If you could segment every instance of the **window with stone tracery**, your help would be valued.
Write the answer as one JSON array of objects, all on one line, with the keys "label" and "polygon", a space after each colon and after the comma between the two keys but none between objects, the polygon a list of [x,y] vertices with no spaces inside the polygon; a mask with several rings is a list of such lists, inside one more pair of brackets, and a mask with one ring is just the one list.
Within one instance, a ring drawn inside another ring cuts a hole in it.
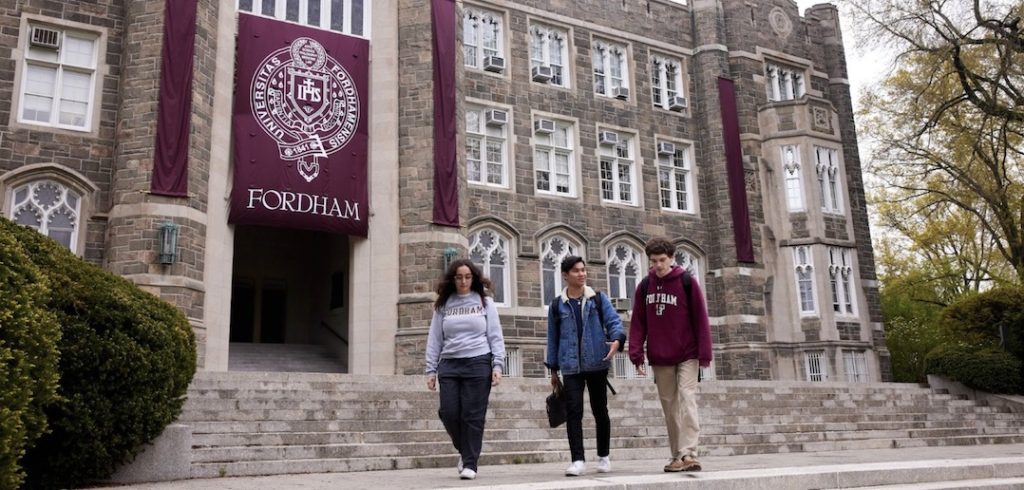
[{"label": "window with stone tracery", "polygon": [[562,260],[569,256],[580,256],[580,248],[577,243],[561,235],[555,235],[542,241],[540,245],[540,250],[542,293],[542,301],[545,306],[549,305],[556,296],[560,294],[565,285],[562,278],[561,265]]},{"label": "window with stone tracery", "polygon": [[56,181],[50,180],[38,180],[16,187],[11,194],[10,217],[14,222],[31,227],[55,240],[75,252],[80,226],[81,194]]},{"label": "window with stone tracery", "polygon": [[492,293],[496,306],[510,306],[511,259],[509,239],[501,233],[492,228],[483,228],[472,233],[469,238],[469,258],[492,283]]}]

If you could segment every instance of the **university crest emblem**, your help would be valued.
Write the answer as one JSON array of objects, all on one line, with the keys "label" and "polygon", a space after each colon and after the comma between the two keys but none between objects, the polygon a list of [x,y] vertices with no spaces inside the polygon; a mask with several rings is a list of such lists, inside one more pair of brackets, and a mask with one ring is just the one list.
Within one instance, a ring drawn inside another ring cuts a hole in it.
[{"label": "university crest emblem", "polygon": [[331,57],[320,43],[307,37],[298,37],[289,46],[272,52],[257,67],[250,91],[252,114],[265,132],[277,142],[280,159],[295,162],[297,171],[308,183],[319,177],[321,160],[346,146],[355,134],[360,115],[359,96],[353,79],[341,64]]}]

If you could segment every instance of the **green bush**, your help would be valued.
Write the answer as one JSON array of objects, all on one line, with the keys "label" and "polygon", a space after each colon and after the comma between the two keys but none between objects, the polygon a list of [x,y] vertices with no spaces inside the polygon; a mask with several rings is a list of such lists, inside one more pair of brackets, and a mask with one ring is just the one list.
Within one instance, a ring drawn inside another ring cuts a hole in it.
[{"label": "green bush", "polygon": [[959,344],[944,344],[927,355],[927,373],[943,376],[962,383],[971,388],[992,393],[1020,393],[1022,386],[1021,371],[1021,361],[1005,351],[995,347],[978,348]]},{"label": "green bush", "polygon": [[57,343],[60,336],[60,328],[55,316],[44,308],[49,292],[45,279],[12,234],[0,230],[0,489],[18,488],[25,478],[19,462],[25,452],[47,428],[44,407],[55,400],[58,380],[58,360]]},{"label": "green bush", "polygon": [[186,318],[174,307],[137,287],[130,282],[83,261],[55,242],[30,229],[0,219],[0,230],[17,236],[33,262],[49,279],[51,294],[47,305],[56,315],[64,331],[58,346],[60,352],[58,400],[45,408],[51,432],[41,437],[23,459],[28,488],[58,488],[79,486],[88,482],[109,477],[117,466],[130,460],[144,443],[153,439],[180,414],[186,389],[194,373],[196,360],[194,335]]},{"label": "green bush", "polygon": [[950,305],[942,314],[943,325],[949,336],[962,342],[982,346],[999,346],[1002,340],[1002,348],[1019,359],[1024,361],[1024,287],[1003,287],[963,298]]}]

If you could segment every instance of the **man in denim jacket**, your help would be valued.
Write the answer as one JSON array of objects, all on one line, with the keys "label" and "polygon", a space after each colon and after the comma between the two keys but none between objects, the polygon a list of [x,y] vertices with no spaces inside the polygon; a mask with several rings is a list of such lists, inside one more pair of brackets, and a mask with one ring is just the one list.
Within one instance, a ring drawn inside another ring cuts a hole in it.
[{"label": "man in denim jacket", "polygon": [[626,339],[619,316],[606,297],[586,285],[586,263],[580,256],[569,256],[562,261],[561,268],[566,287],[549,307],[546,366],[551,370],[551,380],[553,387],[559,384],[558,372],[563,373],[567,413],[566,426],[572,461],[565,474],[569,476],[579,476],[585,472],[582,423],[584,386],[588,387],[592,411],[596,422],[599,461],[597,467],[599,473],[610,472],[610,422],[607,406],[607,379],[611,358],[624,344]]}]

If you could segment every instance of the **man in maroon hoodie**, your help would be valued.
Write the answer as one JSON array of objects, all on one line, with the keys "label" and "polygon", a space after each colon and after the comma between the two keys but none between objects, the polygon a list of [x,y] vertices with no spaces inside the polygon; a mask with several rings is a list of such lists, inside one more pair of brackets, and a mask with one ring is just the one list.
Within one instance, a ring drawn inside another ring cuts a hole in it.
[{"label": "man in maroon hoodie", "polygon": [[708,367],[712,359],[711,337],[707,312],[699,283],[680,267],[674,264],[675,246],[665,238],[655,237],[647,242],[645,249],[651,267],[648,277],[641,281],[634,296],[629,339],[629,356],[639,374],[646,375],[644,368],[644,347],[653,372],[667,427],[672,459],[663,469],[668,472],[701,470],[701,464],[696,458],[697,444],[700,431],[696,400],[699,367]]}]

